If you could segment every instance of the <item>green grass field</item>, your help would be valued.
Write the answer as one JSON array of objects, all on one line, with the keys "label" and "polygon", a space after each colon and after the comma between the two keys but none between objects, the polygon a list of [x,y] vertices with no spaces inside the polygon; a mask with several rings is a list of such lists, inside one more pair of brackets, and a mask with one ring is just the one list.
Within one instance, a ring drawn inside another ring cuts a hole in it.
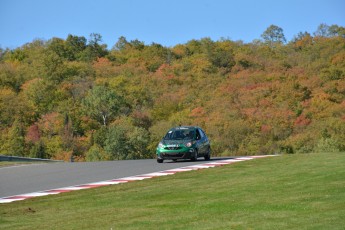
[{"label": "green grass field", "polygon": [[323,154],[288,155],[246,161],[216,168],[180,173],[174,175],[123,184],[42,197],[0,205],[0,229],[179,229],[345,229],[345,153],[325,153]]}]

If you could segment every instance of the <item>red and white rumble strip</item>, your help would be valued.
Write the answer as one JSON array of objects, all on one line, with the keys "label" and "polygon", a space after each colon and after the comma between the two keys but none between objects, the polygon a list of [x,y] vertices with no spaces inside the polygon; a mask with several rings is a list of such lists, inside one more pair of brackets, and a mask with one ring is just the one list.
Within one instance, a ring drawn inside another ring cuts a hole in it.
[{"label": "red and white rumble strip", "polygon": [[275,155],[262,155],[260,156],[253,156],[233,158],[232,159],[215,161],[197,165],[193,165],[189,166],[157,172],[134,176],[97,182],[92,183],[73,186],[66,187],[44,191],[24,194],[7,197],[0,198],[0,203],[9,203],[15,201],[23,200],[31,198],[50,195],[73,191],[86,189],[118,184],[141,180],[148,179],[156,177],[171,175],[181,172],[203,169],[221,166],[243,161],[272,156]]}]

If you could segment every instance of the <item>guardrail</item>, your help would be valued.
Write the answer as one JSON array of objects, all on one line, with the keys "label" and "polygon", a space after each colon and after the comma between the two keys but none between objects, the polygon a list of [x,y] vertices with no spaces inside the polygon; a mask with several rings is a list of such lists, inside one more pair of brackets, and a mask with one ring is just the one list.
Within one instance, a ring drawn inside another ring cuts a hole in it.
[{"label": "guardrail", "polygon": [[48,159],[34,158],[21,157],[15,156],[0,155],[0,161],[8,161],[25,162],[38,162],[36,161],[45,162],[64,162],[61,160],[52,160]]}]

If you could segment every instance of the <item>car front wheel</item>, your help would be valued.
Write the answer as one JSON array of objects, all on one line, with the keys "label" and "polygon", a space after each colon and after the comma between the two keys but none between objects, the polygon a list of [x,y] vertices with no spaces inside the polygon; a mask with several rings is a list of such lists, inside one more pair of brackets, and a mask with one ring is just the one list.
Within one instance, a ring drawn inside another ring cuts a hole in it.
[{"label": "car front wheel", "polygon": [[163,159],[157,159],[158,164],[159,163],[163,163]]},{"label": "car front wheel", "polygon": [[197,161],[198,155],[198,151],[199,150],[195,149],[194,154],[191,159],[193,161]]}]

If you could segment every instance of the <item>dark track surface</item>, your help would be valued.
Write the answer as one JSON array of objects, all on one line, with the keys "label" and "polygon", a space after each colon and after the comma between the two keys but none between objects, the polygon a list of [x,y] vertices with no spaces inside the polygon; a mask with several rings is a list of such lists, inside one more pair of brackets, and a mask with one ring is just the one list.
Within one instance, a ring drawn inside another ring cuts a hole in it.
[{"label": "dark track surface", "polygon": [[[141,160],[112,161],[100,162],[65,163],[48,163],[24,165],[0,168],[0,198],[10,196],[19,195],[27,193],[42,191],[76,185],[114,179],[161,171],[169,169],[173,169],[187,166],[206,163],[203,158],[199,158],[199,160],[195,162],[187,161],[177,161],[179,162],[166,161],[162,164],[158,164],[155,159]],[[226,158],[213,158],[213,160],[220,160]]]}]

